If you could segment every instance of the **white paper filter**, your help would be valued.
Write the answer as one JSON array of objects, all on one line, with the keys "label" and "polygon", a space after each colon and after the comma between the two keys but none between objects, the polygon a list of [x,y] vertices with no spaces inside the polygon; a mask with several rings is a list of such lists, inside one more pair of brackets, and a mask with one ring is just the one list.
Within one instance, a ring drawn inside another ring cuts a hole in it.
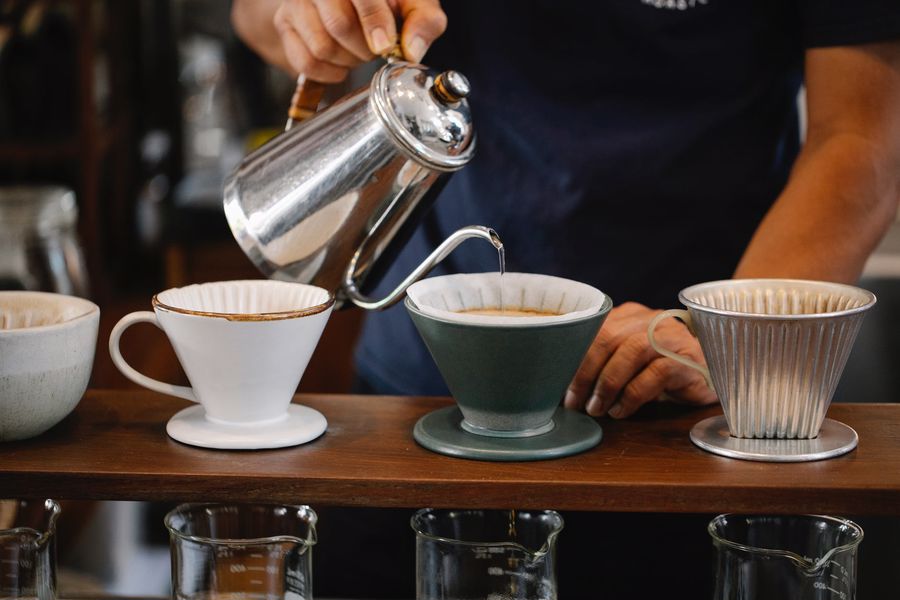
[{"label": "white paper filter", "polygon": [[80,298],[59,294],[40,292],[14,291],[0,292],[0,330],[26,329],[59,324],[67,322],[89,313],[95,309],[95,304]]},{"label": "white paper filter", "polygon": [[[522,273],[506,273],[501,276],[497,271],[486,273],[462,274],[435,277],[419,281],[408,288],[407,294],[415,306],[423,313],[444,320],[462,323],[513,326],[532,326],[576,320],[599,312],[607,298],[605,294],[593,287],[583,283],[552,276]],[[561,313],[553,316],[531,316],[505,317],[464,313],[458,311],[478,309],[495,309],[499,308]]]},{"label": "white paper filter", "polygon": [[157,294],[159,301],[166,305],[185,310],[229,314],[256,314],[289,312],[310,308],[327,302],[330,295],[325,289],[310,285],[270,280],[245,280],[195,284],[180,288],[173,288]]}]

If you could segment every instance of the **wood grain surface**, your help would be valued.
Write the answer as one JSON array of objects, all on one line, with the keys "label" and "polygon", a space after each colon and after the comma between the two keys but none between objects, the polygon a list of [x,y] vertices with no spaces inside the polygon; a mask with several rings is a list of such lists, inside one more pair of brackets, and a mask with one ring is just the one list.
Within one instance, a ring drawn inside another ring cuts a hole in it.
[{"label": "wood grain surface", "polygon": [[828,416],[852,426],[861,436],[857,450],[834,460],[795,464],[771,464],[728,459],[705,453],[689,442],[688,431],[698,420],[718,413],[717,409],[692,410],[659,404],[626,421],[601,420],[605,437],[599,447],[577,456],[547,461],[515,463],[490,463],[439,456],[418,446],[411,436],[417,418],[452,401],[446,398],[315,395],[298,395],[295,401],[320,410],[330,421],[326,435],[311,443],[295,448],[261,451],[219,451],[188,447],[167,437],[164,424],[187,402],[144,391],[90,390],[72,415],[50,431],[29,441],[0,444],[0,496],[81,499],[184,501],[271,501],[341,506],[499,508],[551,508],[563,510],[694,513],[711,512],[823,513],[869,515],[900,515],[900,404],[833,404]]}]

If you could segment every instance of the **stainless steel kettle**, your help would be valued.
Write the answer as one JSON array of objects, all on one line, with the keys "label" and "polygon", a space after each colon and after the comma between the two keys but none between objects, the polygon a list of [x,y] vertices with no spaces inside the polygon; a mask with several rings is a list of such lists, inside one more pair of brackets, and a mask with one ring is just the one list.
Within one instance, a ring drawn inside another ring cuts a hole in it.
[{"label": "stainless steel kettle", "polygon": [[422,277],[464,240],[474,236],[487,240],[499,250],[503,246],[493,229],[473,225],[454,232],[394,290],[382,299],[370,299],[359,290],[364,279],[369,284],[379,276],[379,268],[405,243],[422,214],[428,209],[450,174],[467,164],[475,151],[475,136],[468,103],[469,83],[463,75],[454,71],[437,72],[422,65],[391,59],[375,74],[369,86],[356,91],[294,127],[289,126],[285,132],[245,158],[225,185],[224,206],[229,226],[242,249],[263,273],[272,278],[314,284],[334,292],[338,306],[347,300],[366,309],[383,309],[401,299],[407,287]]}]

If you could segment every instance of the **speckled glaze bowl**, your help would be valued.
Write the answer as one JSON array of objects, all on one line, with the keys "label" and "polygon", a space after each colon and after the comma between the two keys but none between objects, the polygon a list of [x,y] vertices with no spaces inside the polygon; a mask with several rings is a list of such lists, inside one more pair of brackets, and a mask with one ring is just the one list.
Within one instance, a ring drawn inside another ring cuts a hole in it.
[{"label": "speckled glaze bowl", "polygon": [[100,311],[97,305],[85,299],[53,293],[17,291],[2,291],[0,295],[0,416],[0,441],[20,440],[39,435],[66,417],[80,401],[89,381],[95,353]]}]

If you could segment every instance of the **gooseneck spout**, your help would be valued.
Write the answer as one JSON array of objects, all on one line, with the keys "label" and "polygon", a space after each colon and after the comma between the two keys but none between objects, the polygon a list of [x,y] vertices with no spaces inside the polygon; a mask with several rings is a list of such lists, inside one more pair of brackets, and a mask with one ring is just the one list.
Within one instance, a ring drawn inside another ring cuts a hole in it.
[{"label": "gooseneck spout", "polygon": [[503,251],[503,244],[497,232],[490,228],[471,224],[454,232],[446,239],[414,270],[392,291],[385,297],[379,300],[369,298],[361,293],[354,276],[360,255],[359,250],[354,256],[345,274],[343,286],[343,291],[355,305],[368,310],[380,310],[390,307],[401,299],[409,286],[422,278],[464,241],[471,238],[480,238],[489,242],[498,251]]}]

